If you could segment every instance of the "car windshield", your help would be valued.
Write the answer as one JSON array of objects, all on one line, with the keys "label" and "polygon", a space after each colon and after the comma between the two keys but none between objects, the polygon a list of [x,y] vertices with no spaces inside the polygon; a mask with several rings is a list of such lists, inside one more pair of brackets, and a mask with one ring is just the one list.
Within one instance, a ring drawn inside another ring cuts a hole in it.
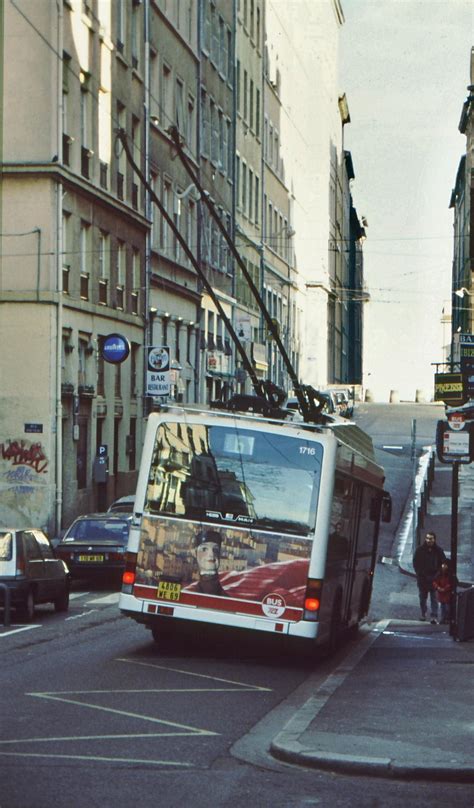
[{"label": "car windshield", "polygon": [[124,520],[81,519],[75,522],[71,527],[64,538],[64,541],[85,540],[90,543],[99,542],[106,540],[110,540],[123,542],[127,540],[129,528],[129,522]]},{"label": "car windshield", "polygon": [[7,561],[11,560],[12,554],[13,538],[11,532],[0,531],[0,561]]},{"label": "car windshield", "polygon": [[172,514],[178,517],[233,522],[263,529],[307,535],[314,527],[319,488],[323,449],[320,444],[301,435],[295,436],[282,429],[282,433],[251,430],[235,425],[223,426],[195,424],[165,423],[158,429],[147,491],[145,509],[152,513]]}]

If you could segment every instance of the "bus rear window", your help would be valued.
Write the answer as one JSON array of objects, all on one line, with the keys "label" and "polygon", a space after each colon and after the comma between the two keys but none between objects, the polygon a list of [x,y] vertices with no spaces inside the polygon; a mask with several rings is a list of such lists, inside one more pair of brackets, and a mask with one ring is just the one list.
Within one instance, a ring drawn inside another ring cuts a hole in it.
[{"label": "bus rear window", "polygon": [[235,425],[223,426],[195,424],[165,423],[158,428],[147,490],[145,508],[148,512],[198,520],[232,522],[261,529],[308,535],[314,527],[323,452],[321,444],[285,433],[250,430]]}]

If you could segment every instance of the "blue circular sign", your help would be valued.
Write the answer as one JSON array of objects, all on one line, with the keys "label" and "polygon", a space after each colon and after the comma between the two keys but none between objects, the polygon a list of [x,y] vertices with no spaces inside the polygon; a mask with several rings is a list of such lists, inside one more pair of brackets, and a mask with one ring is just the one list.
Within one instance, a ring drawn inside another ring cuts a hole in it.
[{"label": "blue circular sign", "polygon": [[130,353],[130,344],[128,340],[120,334],[112,333],[103,339],[102,344],[101,353],[104,360],[110,363],[117,364],[121,363],[127,359]]}]

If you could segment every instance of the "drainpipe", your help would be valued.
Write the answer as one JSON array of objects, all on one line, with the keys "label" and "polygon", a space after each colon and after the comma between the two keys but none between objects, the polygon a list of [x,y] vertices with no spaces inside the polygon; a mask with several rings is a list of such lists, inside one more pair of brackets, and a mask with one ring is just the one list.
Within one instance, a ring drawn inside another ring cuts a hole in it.
[{"label": "drainpipe", "polygon": [[[62,398],[61,393],[62,371],[62,346],[63,312],[62,251],[63,247],[62,230],[62,184],[58,181],[56,185],[56,243],[57,287],[56,358],[56,451],[55,474],[56,489],[55,510],[55,534],[59,535],[61,527],[63,496],[62,456],[63,452],[62,439]],[[58,47],[57,66],[57,152],[61,164],[63,159],[62,148],[62,80],[63,58],[63,5],[62,0],[57,0],[57,37]]]},{"label": "drainpipe", "polygon": [[[142,416],[147,417],[149,410],[146,394],[147,372],[147,354],[146,345],[153,345],[153,324],[150,314],[151,292],[151,228],[149,228],[146,235],[145,244],[145,278],[143,348],[142,405]],[[145,42],[145,92],[144,115],[145,143],[145,176],[150,179],[150,94],[151,90],[150,69],[150,7],[149,0],[145,0],[144,10]],[[145,187],[146,215],[148,219],[152,219],[152,202],[149,191]]]}]

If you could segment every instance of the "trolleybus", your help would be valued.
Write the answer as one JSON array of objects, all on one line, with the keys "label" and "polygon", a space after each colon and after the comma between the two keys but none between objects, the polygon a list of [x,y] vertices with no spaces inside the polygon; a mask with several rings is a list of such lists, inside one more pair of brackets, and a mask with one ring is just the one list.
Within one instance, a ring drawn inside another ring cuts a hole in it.
[{"label": "trolleybus", "polygon": [[212,625],[298,638],[314,645],[328,643],[335,646],[344,629],[354,626],[369,612],[380,520],[390,521],[390,497],[384,490],[384,470],[376,463],[371,440],[356,424],[335,418],[319,425],[264,417],[257,414],[243,414],[168,405],[149,416],[142,456],[119,604],[121,612],[150,629],[157,643],[183,621],[196,628]]}]

